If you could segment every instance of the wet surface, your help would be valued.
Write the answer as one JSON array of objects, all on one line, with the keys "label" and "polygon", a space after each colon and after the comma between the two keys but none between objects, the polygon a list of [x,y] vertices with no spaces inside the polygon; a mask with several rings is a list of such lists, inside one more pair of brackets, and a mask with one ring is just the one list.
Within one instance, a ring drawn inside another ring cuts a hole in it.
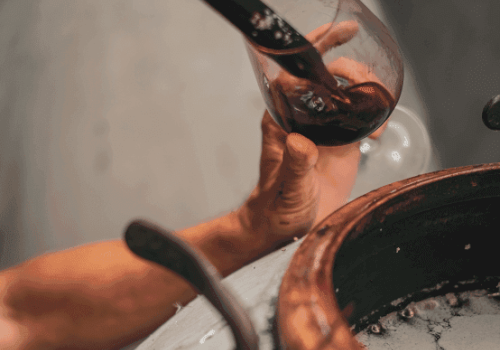
[{"label": "wet surface", "polygon": [[373,324],[356,336],[358,340],[371,350],[397,350],[401,349],[410,350],[441,350],[500,349],[500,300],[497,293],[484,290],[476,290],[457,293],[451,293],[409,304],[406,308],[389,314],[381,318],[377,324]]}]

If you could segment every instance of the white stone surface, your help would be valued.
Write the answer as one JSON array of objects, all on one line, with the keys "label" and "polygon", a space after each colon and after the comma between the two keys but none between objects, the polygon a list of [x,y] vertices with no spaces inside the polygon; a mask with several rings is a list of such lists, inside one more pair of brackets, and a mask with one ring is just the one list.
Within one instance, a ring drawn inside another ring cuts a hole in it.
[{"label": "white stone surface", "polygon": [[[301,239],[246,266],[224,279],[223,283],[235,296],[248,311],[260,340],[260,350],[272,350],[272,340],[268,330],[269,324],[268,319],[274,316],[274,307],[272,301],[278,294],[278,290],[282,279],[290,260],[302,241]],[[161,350],[230,350],[234,348],[234,343],[230,329],[219,314],[203,296],[198,296],[194,301],[190,303],[140,344],[135,350],[150,350],[154,349]]]},{"label": "white stone surface", "polygon": [[[398,319],[395,312],[382,318],[379,323],[385,328],[385,335],[375,335],[365,330],[358,335],[358,339],[370,350],[468,350],[472,349],[491,350],[500,350],[500,302],[487,296],[485,291],[461,292],[456,296],[451,294],[430,299],[408,305],[415,311],[414,317],[409,322]],[[461,306],[456,305],[457,296],[465,303]],[[450,299],[455,301],[450,303]]]}]

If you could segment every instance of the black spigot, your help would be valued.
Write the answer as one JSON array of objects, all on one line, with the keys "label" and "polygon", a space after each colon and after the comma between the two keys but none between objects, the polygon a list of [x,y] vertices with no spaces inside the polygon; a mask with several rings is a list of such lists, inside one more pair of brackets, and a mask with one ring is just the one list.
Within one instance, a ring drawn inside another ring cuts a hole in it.
[{"label": "black spigot", "polygon": [[167,231],[146,221],[136,220],[130,224],[126,230],[124,238],[126,243],[131,251],[140,257],[160,265],[174,272],[189,282],[194,289],[204,294],[209,301],[221,314],[231,328],[236,344],[236,350],[258,350],[258,337],[247,313],[234,297],[221,283],[222,278],[215,267],[199,252],[182,239]]},{"label": "black spigot", "polygon": [[490,100],[485,106],[483,110],[482,116],[483,122],[489,129],[496,130],[500,130],[500,95],[497,95]]}]

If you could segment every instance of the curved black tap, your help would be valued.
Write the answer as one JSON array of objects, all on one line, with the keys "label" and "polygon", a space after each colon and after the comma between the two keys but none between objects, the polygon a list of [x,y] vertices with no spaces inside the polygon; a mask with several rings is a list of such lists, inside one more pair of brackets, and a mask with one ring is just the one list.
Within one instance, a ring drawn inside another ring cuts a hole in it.
[{"label": "curved black tap", "polygon": [[161,228],[143,220],[136,220],[131,223],[126,230],[124,238],[126,243],[131,251],[140,257],[158,264],[174,272],[184,278],[198,291],[203,294],[225,319],[231,328],[236,342],[236,350],[258,350],[258,337],[247,313],[233,296],[221,283],[222,277],[214,266],[200,253],[179,237]]},{"label": "curved black tap", "polygon": [[497,95],[490,100],[485,106],[483,110],[482,117],[483,122],[489,129],[496,130],[500,130],[500,95]]}]

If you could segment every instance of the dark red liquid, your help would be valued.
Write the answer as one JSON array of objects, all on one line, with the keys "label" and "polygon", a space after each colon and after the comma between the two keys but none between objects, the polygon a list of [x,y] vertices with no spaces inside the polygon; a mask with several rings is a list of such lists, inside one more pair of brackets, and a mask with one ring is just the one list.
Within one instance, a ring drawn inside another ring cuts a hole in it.
[{"label": "dark red liquid", "polygon": [[395,105],[394,97],[381,85],[374,82],[367,82],[343,88],[337,87],[345,99],[339,99],[324,87],[317,85],[286,91],[278,85],[269,86],[269,102],[274,106],[274,110],[270,111],[274,119],[285,131],[300,133],[313,141],[316,145],[327,146],[337,146],[356,142],[368,136],[381,126],[388,118]]}]

